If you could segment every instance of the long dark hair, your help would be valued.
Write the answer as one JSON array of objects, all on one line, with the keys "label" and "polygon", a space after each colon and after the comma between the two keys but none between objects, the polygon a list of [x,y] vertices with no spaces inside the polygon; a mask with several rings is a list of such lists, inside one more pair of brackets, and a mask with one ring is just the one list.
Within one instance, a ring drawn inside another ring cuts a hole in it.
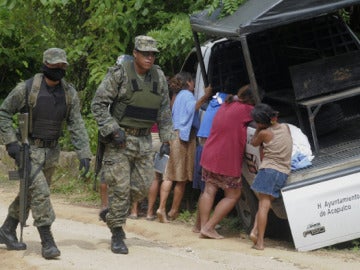
[{"label": "long dark hair", "polygon": [[192,75],[188,72],[180,72],[175,75],[169,80],[169,89],[175,94],[177,94],[180,90],[189,88],[187,83],[193,80]]},{"label": "long dark hair", "polygon": [[251,115],[254,121],[258,123],[265,124],[263,125],[271,126],[271,122],[272,118],[277,117],[279,112],[274,110],[272,107],[267,104],[263,103],[258,103],[260,104],[255,105],[254,109],[252,110]]},{"label": "long dark hair", "polygon": [[249,84],[241,87],[238,92],[237,95],[228,95],[225,101],[226,103],[230,103],[234,101],[239,101],[245,104],[255,105],[255,100],[252,93],[252,90]]}]

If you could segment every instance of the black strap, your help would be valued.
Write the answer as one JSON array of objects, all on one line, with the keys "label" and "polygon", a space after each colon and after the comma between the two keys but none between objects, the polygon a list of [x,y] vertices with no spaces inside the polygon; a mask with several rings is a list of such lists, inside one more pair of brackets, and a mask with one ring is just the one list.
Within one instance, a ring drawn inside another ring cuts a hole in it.
[{"label": "black strap", "polygon": [[154,94],[158,94],[158,84],[155,80],[153,83],[153,87],[152,91]]},{"label": "black strap", "polygon": [[140,90],[138,85],[136,79],[132,79],[131,82],[133,91],[139,91]]}]

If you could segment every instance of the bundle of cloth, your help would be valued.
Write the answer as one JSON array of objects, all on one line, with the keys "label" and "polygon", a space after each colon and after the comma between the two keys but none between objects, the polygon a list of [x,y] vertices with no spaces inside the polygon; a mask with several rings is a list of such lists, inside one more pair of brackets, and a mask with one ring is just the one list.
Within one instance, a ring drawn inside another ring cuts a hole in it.
[{"label": "bundle of cloth", "polygon": [[294,171],[311,166],[312,164],[311,160],[312,161],[314,157],[312,153],[311,146],[307,137],[301,130],[301,129],[292,124],[288,124],[291,134],[293,141],[292,159],[291,162],[291,170]]}]

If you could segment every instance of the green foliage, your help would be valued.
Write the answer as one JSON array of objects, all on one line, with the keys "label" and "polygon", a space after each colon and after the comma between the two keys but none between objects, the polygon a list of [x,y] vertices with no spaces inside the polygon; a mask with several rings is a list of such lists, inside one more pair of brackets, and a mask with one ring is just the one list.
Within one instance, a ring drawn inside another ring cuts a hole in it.
[{"label": "green foliage", "polygon": [[241,220],[237,216],[233,216],[229,215],[223,219],[220,223],[222,230],[223,230],[229,233],[237,233],[242,230]]},{"label": "green foliage", "polygon": [[355,239],[357,240],[353,240],[352,243],[353,247],[352,250],[355,251],[359,251],[360,249],[360,239]]},{"label": "green foliage", "polygon": [[153,30],[148,32],[148,34],[158,40],[159,40],[159,44],[160,54],[158,59],[158,63],[167,73],[167,75],[173,75],[179,71],[179,65],[190,51],[193,46],[191,29],[189,21],[186,19],[189,17],[184,14],[175,15],[168,24],[164,25],[160,30]]},{"label": "green foliage", "polygon": [[[41,18],[34,10],[29,8],[29,7],[26,3],[25,6],[20,8],[10,10],[0,5],[0,68],[1,74],[0,79],[2,87],[2,92],[4,88],[8,92],[9,89],[13,88],[18,81],[27,77],[31,76],[34,70],[38,70],[39,66],[34,59],[39,57],[46,41],[44,39],[42,35],[46,33],[46,27],[39,22],[36,22],[36,17]],[[43,33],[37,29],[43,29],[44,33]],[[3,98],[6,95],[2,94]]]},{"label": "green foliage", "polygon": [[196,217],[196,212],[193,212],[193,213],[188,210],[185,210],[181,212],[178,217],[177,220],[185,223],[193,223],[195,221]]},{"label": "green foliage", "polygon": [[[242,231],[242,227],[241,222],[237,215],[231,215],[231,213],[224,218],[223,218],[219,224],[220,230],[219,228],[219,232],[225,235],[230,235],[237,234]],[[197,212],[199,210],[192,211],[186,210],[182,210],[177,219],[177,221],[188,224],[192,226],[195,224],[196,220]]]},{"label": "green foliage", "polygon": [[[141,34],[152,34],[158,39],[162,51],[158,61],[167,75],[177,73],[187,53],[193,45],[188,15],[209,6],[215,7],[220,4],[218,0],[176,1],[146,0],[131,0],[127,1],[109,0],[102,1],[92,0],[2,0],[0,4],[0,62],[2,88],[0,94],[3,98],[12,89],[19,80],[23,80],[31,76],[40,69],[43,51],[49,47],[63,47],[67,52],[70,65],[67,70],[67,79],[74,84],[77,91],[82,91],[83,111],[88,115],[91,97],[104,76],[108,67],[113,65],[118,55],[132,53],[134,36]],[[226,0],[224,6],[228,10],[234,6],[234,0]]]},{"label": "green foliage", "polygon": [[65,196],[68,201],[75,203],[84,204],[89,205],[96,206],[100,204],[100,198],[99,193],[93,190],[92,185],[93,177],[83,178],[79,177],[79,171],[77,170],[77,166],[73,166],[70,168],[58,168],[55,173],[53,177],[52,183],[50,187],[52,193]]},{"label": "green foliage", "polygon": [[58,177],[55,181],[54,180],[51,186],[51,190],[55,193],[58,193],[66,195],[74,193],[76,194],[77,193],[79,194],[81,189],[79,184],[80,182],[76,179],[74,178],[68,179],[65,174],[60,176],[63,177],[67,179],[66,183],[61,181],[61,185]]},{"label": "green foliage", "polygon": [[[87,131],[89,136],[90,146],[91,151],[94,155],[96,153],[97,143],[97,133],[98,129],[97,128],[97,124],[95,120],[92,116],[91,113],[89,116],[83,117]],[[75,150],[71,142],[71,139],[69,131],[65,128],[64,131],[64,135],[60,138],[59,142],[62,150],[67,151],[71,151]]]},{"label": "green foliage", "polygon": [[231,14],[237,10],[239,6],[245,2],[247,1],[245,0],[227,0],[229,1],[224,1],[224,5],[222,14],[225,16]]},{"label": "green foliage", "polygon": [[346,23],[349,23],[350,21],[350,12],[344,9],[340,9],[342,10],[339,10],[339,13],[340,15]]},{"label": "green foliage", "polygon": [[[247,1],[248,0],[225,0],[227,1],[222,1],[223,5],[221,10],[220,17],[224,17],[233,13],[237,10],[240,5]],[[219,6],[219,1],[214,1],[208,6],[208,10],[211,15]]]}]

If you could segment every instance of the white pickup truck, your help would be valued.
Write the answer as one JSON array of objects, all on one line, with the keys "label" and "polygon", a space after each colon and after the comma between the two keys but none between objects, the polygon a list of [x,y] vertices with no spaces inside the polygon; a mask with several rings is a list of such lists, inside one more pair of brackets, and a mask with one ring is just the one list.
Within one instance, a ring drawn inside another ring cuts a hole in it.
[{"label": "white pickup truck", "polygon": [[[274,201],[271,215],[284,220],[288,220],[295,246],[300,251],[310,250],[358,238],[360,237],[360,227],[357,223],[360,217],[360,43],[358,39],[338,14],[336,10],[360,3],[360,1],[307,1],[249,0],[232,15],[221,19],[212,18],[206,11],[190,16],[191,26],[194,33],[195,47],[186,60],[181,70],[192,72],[196,79],[196,97],[203,96],[204,85],[211,84],[215,92],[223,90],[225,80],[231,79],[238,84],[233,89],[235,94],[239,86],[250,83],[257,101],[267,103],[280,112],[280,121],[292,124],[300,128],[309,139],[314,157],[311,166],[292,172],[286,185],[282,190],[282,197]],[[243,186],[241,198],[237,206],[244,228],[248,231],[252,226],[257,209],[257,198],[250,188],[260,162],[259,150],[249,145],[254,128],[250,125],[248,129],[248,141],[243,168]],[[213,39],[203,44],[199,43],[199,32]]]}]

